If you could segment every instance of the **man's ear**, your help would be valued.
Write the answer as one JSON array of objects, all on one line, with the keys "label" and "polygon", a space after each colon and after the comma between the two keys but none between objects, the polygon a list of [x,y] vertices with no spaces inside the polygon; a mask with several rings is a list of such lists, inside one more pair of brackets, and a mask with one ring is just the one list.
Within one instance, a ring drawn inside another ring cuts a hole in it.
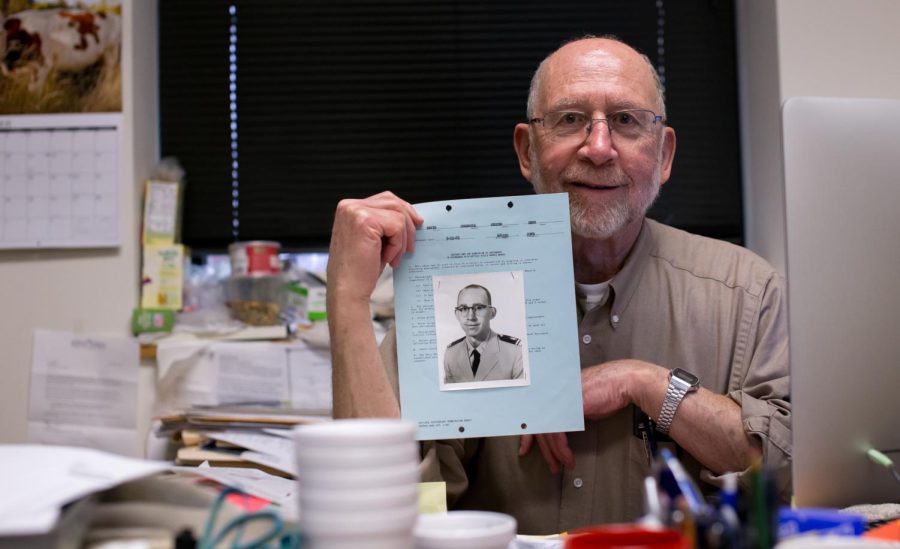
[{"label": "man's ear", "polygon": [[518,123],[514,129],[514,146],[518,159],[522,175],[529,181],[531,181],[532,168],[530,163],[531,137],[530,128],[528,124],[524,123]]},{"label": "man's ear", "polygon": [[668,180],[670,176],[674,158],[676,145],[676,138],[674,129],[670,127],[666,126],[663,131],[663,142],[661,146],[660,163],[660,183],[663,184]]},{"label": "man's ear", "polygon": [[496,314],[496,308],[492,306],[490,308],[490,318],[493,319],[495,318]]}]

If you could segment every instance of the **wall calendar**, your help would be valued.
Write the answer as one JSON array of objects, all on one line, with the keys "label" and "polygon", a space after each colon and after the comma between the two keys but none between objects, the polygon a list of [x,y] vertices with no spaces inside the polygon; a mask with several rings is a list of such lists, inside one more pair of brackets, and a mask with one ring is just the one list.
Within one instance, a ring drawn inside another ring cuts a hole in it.
[{"label": "wall calendar", "polygon": [[119,129],[121,114],[106,114],[0,116],[0,249],[114,247],[119,245]]}]

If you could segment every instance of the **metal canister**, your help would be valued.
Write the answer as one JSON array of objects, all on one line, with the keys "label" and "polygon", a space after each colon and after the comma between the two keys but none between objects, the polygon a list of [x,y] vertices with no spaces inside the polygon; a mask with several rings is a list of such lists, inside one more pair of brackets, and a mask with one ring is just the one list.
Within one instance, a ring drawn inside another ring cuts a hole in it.
[{"label": "metal canister", "polygon": [[231,264],[232,276],[265,276],[281,273],[281,267],[278,255],[280,248],[280,243],[271,241],[250,241],[233,243],[229,247],[229,253]]}]

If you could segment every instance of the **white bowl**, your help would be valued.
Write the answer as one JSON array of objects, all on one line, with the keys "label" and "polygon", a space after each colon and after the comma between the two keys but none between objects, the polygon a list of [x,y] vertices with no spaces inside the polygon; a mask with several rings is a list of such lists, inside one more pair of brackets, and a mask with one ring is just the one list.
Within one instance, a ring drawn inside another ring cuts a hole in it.
[{"label": "white bowl", "polygon": [[301,509],[342,510],[363,510],[377,508],[384,508],[403,507],[414,504],[418,504],[419,492],[418,484],[411,484],[400,486],[365,489],[340,489],[305,487],[299,491],[299,500]]},{"label": "white bowl", "polygon": [[307,467],[326,468],[355,468],[413,463],[418,464],[419,460],[419,446],[416,442],[411,441],[390,445],[377,445],[366,447],[343,448],[339,450],[311,446],[297,447],[295,451],[298,470],[302,470]]},{"label": "white bowl", "polygon": [[451,511],[447,513],[425,514],[420,516],[415,529],[416,549],[506,549],[515,536],[517,525],[515,518],[505,514],[480,511]]},{"label": "white bowl", "polygon": [[400,533],[402,534],[371,535],[367,534],[363,535],[338,538],[323,536],[311,536],[307,539],[308,545],[304,544],[304,548],[315,549],[359,549],[363,548],[370,549],[414,549],[414,539],[412,533]]},{"label": "white bowl", "polygon": [[412,423],[396,419],[387,419],[367,418],[365,419],[347,419],[315,424],[300,425],[293,429],[295,443],[298,448],[326,448],[369,447],[379,445],[389,445],[407,443],[415,440],[416,426]]},{"label": "white bowl", "polygon": [[405,463],[407,464],[372,467],[355,469],[338,469],[306,467],[298,471],[298,479],[300,486],[300,490],[320,488],[325,489],[354,489],[363,490],[375,488],[410,485],[416,485],[419,481],[419,475],[417,463]]},{"label": "white bowl", "polygon": [[403,507],[387,509],[372,509],[364,511],[342,511],[302,509],[299,522],[301,531],[314,537],[341,538],[363,535],[378,535],[412,533],[418,519],[418,503]]}]

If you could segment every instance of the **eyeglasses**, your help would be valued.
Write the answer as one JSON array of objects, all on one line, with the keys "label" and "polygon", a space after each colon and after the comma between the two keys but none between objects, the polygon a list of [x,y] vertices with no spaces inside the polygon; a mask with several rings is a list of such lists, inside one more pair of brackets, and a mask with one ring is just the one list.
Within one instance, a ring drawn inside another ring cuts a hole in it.
[{"label": "eyeglasses", "polygon": [[576,140],[580,143],[589,135],[595,122],[605,122],[610,135],[613,139],[619,138],[629,142],[637,141],[650,135],[657,123],[664,123],[663,117],[650,110],[640,109],[631,109],[608,114],[606,118],[591,118],[589,114],[577,111],[558,111],[546,113],[543,117],[531,118],[528,123],[541,125],[549,138],[559,142]]},{"label": "eyeglasses", "polygon": [[464,305],[460,305],[455,308],[456,313],[462,315],[467,316],[474,311],[476,315],[484,314],[486,310],[490,309],[491,307],[486,305],[480,304],[476,304],[471,306]]}]

